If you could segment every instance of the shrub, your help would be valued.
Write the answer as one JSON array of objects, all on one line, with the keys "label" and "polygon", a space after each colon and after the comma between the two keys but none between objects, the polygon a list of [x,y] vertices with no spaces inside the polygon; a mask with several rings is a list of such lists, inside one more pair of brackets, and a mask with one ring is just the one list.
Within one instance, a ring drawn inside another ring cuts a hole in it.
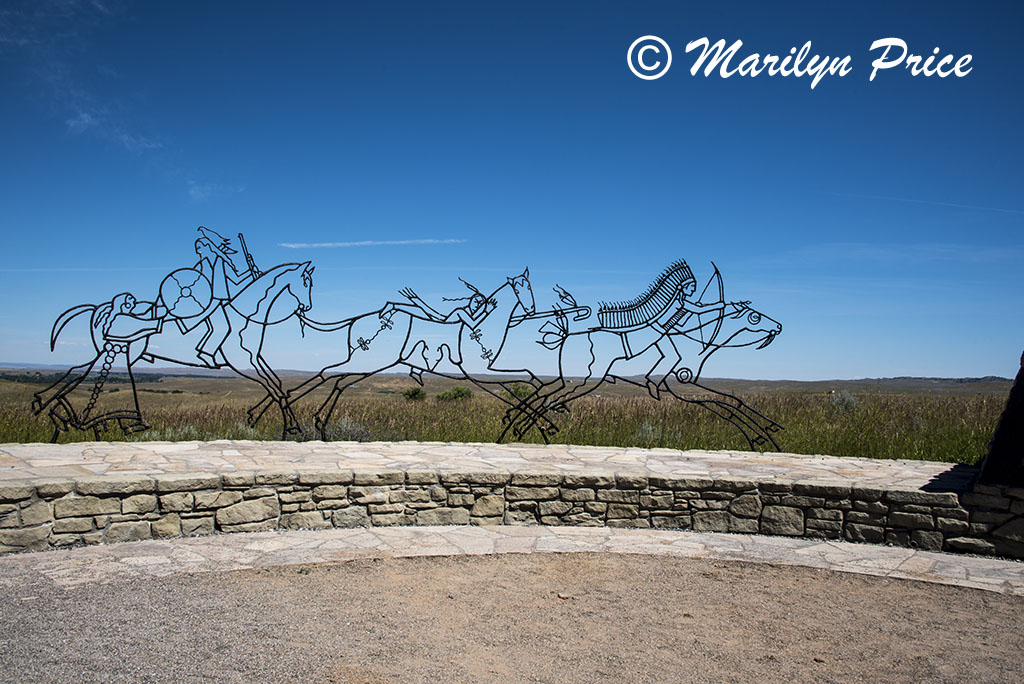
[{"label": "shrub", "polygon": [[403,391],[402,394],[405,399],[412,401],[420,401],[426,398],[426,393],[422,387],[413,387]]},{"label": "shrub", "polygon": [[532,385],[521,382],[515,382],[506,389],[505,395],[511,400],[519,399],[520,400],[530,397],[535,391]]},{"label": "shrub", "polygon": [[470,389],[464,386],[457,385],[438,394],[437,397],[440,400],[447,401],[461,399],[467,399],[471,397],[473,393]]},{"label": "shrub", "polygon": [[325,437],[325,441],[350,441],[361,442],[372,441],[373,437],[370,431],[365,427],[355,422],[342,417],[338,419],[338,422],[327,429]]},{"label": "shrub", "polygon": [[850,412],[860,408],[860,401],[847,390],[842,390],[839,392],[833,392],[831,395],[831,401],[833,406],[845,412]]}]

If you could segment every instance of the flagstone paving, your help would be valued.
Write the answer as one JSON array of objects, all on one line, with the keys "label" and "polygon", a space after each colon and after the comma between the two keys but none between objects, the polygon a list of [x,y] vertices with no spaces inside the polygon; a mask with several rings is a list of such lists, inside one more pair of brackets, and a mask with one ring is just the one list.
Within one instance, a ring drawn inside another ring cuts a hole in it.
[{"label": "flagstone paving", "polygon": [[1024,562],[843,542],[746,535],[677,531],[529,526],[459,527],[360,528],[311,531],[275,531],[134,542],[0,556],[0,591],[11,600],[30,600],[41,582],[68,589],[83,585],[188,573],[209,572],[375,558],[399,558],[417,556],[470,556],[515,553],[605,553],[650,555],[797,566],[974,588],[1009,595],[1024,596]]},{"label": "flagstone paving", "polygon": [[56,477],[70,478],[106,474],[148,474],[192,472],[216,473],[273,469],[304,469],[488,470],[544,472],[608,472],[738,478],[758,480],[815,481],[839,481],[891,488],[925,488],[939,481],[943,490],[967,489],[977,472],[975,468],[936,462],[835,457],[798,454],[546,445],[459,444],[404,442],[385,443],[216,441],[171,443],[161,442],[46,444],[0,444],[0,481]]}]

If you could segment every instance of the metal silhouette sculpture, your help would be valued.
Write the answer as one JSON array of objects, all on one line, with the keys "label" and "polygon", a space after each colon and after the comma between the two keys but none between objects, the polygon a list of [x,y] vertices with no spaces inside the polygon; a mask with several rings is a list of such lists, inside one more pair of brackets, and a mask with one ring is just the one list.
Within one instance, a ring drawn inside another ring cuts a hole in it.
[{"label": "metal silhouette sculpture", "polygon": [[[261,385],[281,410],[286,435],[300,430],[280,379],[262,356],[266,328],[308,311],[312,305],[313,267],[310,262],[284,264],[260,272],[246,250],[247,269],[240,271],[233,263],[230,241],[201,226],[201,237],[194,242],[198,261],[193,267],[176,270],[162,280],[155,301],[139,301],[130,293],[120,293],[107,303],[79,305],[63,312],[53,325],[50,342],[52,351],[63,329],[79,315],[90,314],[89,325],[96,356],[91,360],[70,369],[48,388],[36,394],[33,407],[37,414],[46,410],[54,426],[54,443],[62,432],[72,429],[93,430],[96,436],[114,422],[126,433],[148,429],[141,415],[133,367],[140,360],[151,363],[160,360],[179,365],[213,369],[227,368]],[[113,398],[121,403],[119,407],[102,406],[100,399],[111,401],[102,391],[106,379],[115,369],[128,374],[131,386],[130,398]],[[170,337],[188,341],[184,346],[192,356],[174,356],[158,351]],[[72,395],[84,385],[89,395],[84,407],[76,407]]]},{"label": "metal silhouette sculpture", "polygon": [[[315,429],[325,438],[342,392],[376,373],[404,369],[421,385],[423,373],[469,381],[509,406],[498,442],[510,437],[520,439],[536,428],[546,442],[559,430],[551,416],[568,410],[570,402],[592,392],[604,383],[621,381],[642,386],[657,400],[664,394],[704,407],[735,425],[753,447],[768,443],[779,448],[772,435],[782,427],[733,395],[701,385],[698,380],[708,359],[719,349],[752,346],[764,349],[781,331],[781,324],[751,308],[749,302],[727,302],[718,268],[695,302],[696,281],[686,262],[678,261],[665,270],[642,296],[627,302],[600,306],[597,325],[574,330],[572,325],[590,319],[592,308],[578,305],[570,293],[557,285],[554,289],[561,302],[551,309],[537,312],[528,268],[487,294],[462,279],[471,294],[445,301],[468,301],[444,314],[425,302],[412,289],[402,289],[405,302],[388,302],[378,310],[334,322],[322,322],[303,317],[306,327],[341,336],[336,348],[347,350],[344,356],[288,392],[289,399],[296,402],[328,382],[332,385],[328,396],[315,411]],[[523,347],[507,344],[511,335],[521,342],[535,342],[551,352],[540,364],[534,359],[517,358]],[[588,359],[587,372],[581,379],[569,380],[563,364]],[[274,399],[269,396],[250,410],[250,420],[257,421]],[[524,381],[532,387],[532,393],[522,398],[511,387]],[[700,390],[701,396],[689,396],[674,382]],[[718,298],[711,302],[702,301],[713,283]]]},{"label": "metal silhouette sculpture", "polygon": [[[206,368],[228,368],[262,386],[266,396],[248,411],[249,423],[255,424],[275,405],[281,413],[284,437],[301,431],[292,406],[325,384],[331,388],[316,410],[314,428],[325,439],[339,399],[347,388],[380,372],[404,370],[421,386],[423,373],[470,382],[507,405],[499,440],[523,438],[535,428],[546,442],[559,431],[554,418],[605,383],[623,382],[645,387],[654,400],[668,396],[703,407],[736,426],[753,448],[769,444],[779,449],[773,435],[782,427],[737,397],[699,384],[707,360],[721,348],[767,347],[781,331],[781,324],[750,307],[750,301],[727,301],[718,267],[696,298],[697,280],[686,261],[674,262],[636,299],[599,305],[595,325],[592,307],[579,305],[567,290],[554,286],[559,302],[538,312],[528,268],[486,292],[460,278],[469,292],[434,307],[409,288],[399,290],[403,300],[386,302],[379,309],[337,321],[322,322],[311,318],[313,265],[309,262],[283,264],[261,272],[238,234],[247,267],[235,266],[231,241],[201,226],[195,266],[176,270],[162,280],[155,301],[137,301],[131,293],[121,293],[105,304],[73,306],[58,317],[51,332],[51,350],[62,330],[77,316],[90,312],[90,330],[96,354],[92,360],[72,368],[34,399],[36,414],[46,410],[54,425],[53,441],[70,428],[100,432],[113,423],[126,433],[145,430],[132,368],[139,360]],[[311,377],[287,390],[262,354],[267,329],[294,317],[303,327],[330,334],[339,357]],[[111,372],[124,368],[133,390],[120,407],[100,406],[103,384]],[[180,358],[162,351],[164,338],[188,339],[189,353]],[[568,378],[565,367],[585,362],[584,376]],[[547,351],[541,360],[521,352],[535,343]],[[512,390],[524,381],[532,388],[528,394]],[[77,408],[71,394],[84,392]]]}]

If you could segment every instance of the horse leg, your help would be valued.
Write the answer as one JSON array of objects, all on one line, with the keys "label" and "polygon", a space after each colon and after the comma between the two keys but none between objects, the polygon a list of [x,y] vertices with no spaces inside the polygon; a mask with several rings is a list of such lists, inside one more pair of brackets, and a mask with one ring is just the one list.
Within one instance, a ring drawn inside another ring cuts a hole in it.
[{"label": "horse leg", "polygon": [[317,410],[314,419],[315,427],[322,441],[327,441],[328,436],[327,429],[331,417],[344,390],[371,375],[366,373],[346,375],[337,378],[328,397]]},{"label": "horse leg", "polygon": [[[546,415],[549,411],[567,412],[569,402],[591,392],[604,383],[605,375],[598,379],[587,377],[578,385],[568,385],[562,377],[537,389],[532,397],[523,401],[524,407],[510,410],[513,415],[509,418],[513,434],[520,438],[526,434],[542,419],[554,427],[553,423]],[[547,442],[548,430],[540,426],[539,429]],[[553,435],[557,428],[549,432]]]},{"label": "horse leg", "polygon": [[682,360],[681,355],[670,336],[665,336],[654,344],[661,356],[654,366],[646,374],[646,387],[651,397],[656,400],[660,398],[660,387],[665,384],[665,380]]},{"label": "horse leg", "polygon": [[[527,417],[543,415],[550,409],[548,398],[567,387],[566,383],[561,374],[555,379],[548,383],[541,383],[530,396],[520,401],[517,406],[510,408],[502,419],[504,423],[514,424],[519,421],[524,421]],[[518,437],[522,435],[518,430],[514,430]]]},{"label": "horse leg", "polygon": [[253,366],[262,381],[261,383],[279,407],[282,415],[283,426],[282,433],[282,439],[287,439],[289,435],[295,434],[301,431],[291,406],[289,399],[285,393],[280,379],[259,353],[253,356]]},{"label": "horse leg", "polygon": [[37,415],[44,409],[55,401],[59,402],[70,393],[74,391],[88,375],[101,356],[97,355],[92,361],[69,369],[59,378],[47,388],[34,394],[32,405],[33,412]]},{"label": "horse leg", "polygon": [[704,400],[703,405],[707,408],[711,404],[721,409],[729,421],[738,428],[747,440],[753,451],[770,441],[777,451],[780,450],[776,442],[754,421],[743,411],[724,400]]},{"label": "horse leg", "polygon": [[[522,437],[543,420],[553,429],[538,427],[547,443],[547,435],[557,433],[557,427],[547,416],[547,412],[554,411],[558,413],[569,411],[568,404],[573,400],[593,391],[605,381],[613,360],[608,362],[608,367],[598,380],[594,375],[589,375],[583,379],[582,383],[575,385],[569,385],[561,374],[555,379],[548,383],[540,385],[531,396],[521,401],[519,405],[509,409],[502,420],[508,424],[502,433],[504,437],[510,430],[517,439]],[[588,371],[594,368],[592,363]]]},{"label": "horse leg", "polygon": [[[325,375],[323,371],[293,388],[284,392],[288,405],[292,404],[318,388],[334,376]],[[248,425],[255,426],[267,411],[277,401],[269,390],[260,401],[247,410],[248,420]]]},{"label": "horse leg", "polygon": [[693,385],[723,398],[721,402],[730,406],[742,414],[749,423],[756,427],[759,432],[779,450],[778,445],[771,436],[772,433],[782,430],[783,426],[749,405],[738,397],[727,393],[718,391],[693,381]]},{"label": "horse leg", "polygon": [[[752,451],[769,441],[777,452],[782,450],[770,434],[782,428],[779,424],[769,419],[750,407],[738,397],[693,383],[696,386],[715,395],[720,398],[704,399],[684,396],[680,394],[665,382],[664,387],[672,395],[684,402],[699,405],[722,418],[737,428],[748,442]],[[762,424],[756,417],[764,419],[768,424]]]},{"label": "horse leg", "polygon": [[[526,414],[535,414],[540,418],[544,417],[537,411],[533,404],[539,390],[543,385],[539,387],[532,382],[523,383],[531,386],[532,391],[527,397],[521,397],[514,393],[511,387],[521,383],[517,382],[510,384],[503,382],[498,383],[499,387],[504,391],[504,395],[492,390],[488,385],[470,376],[464,376],[484,391],[499,399],[509,406],[502,419],[502,423],[508,426],[513,420],[512,416],[517,413],[521,415]],[[547,427],[556,432],[558,427],[546,417]]]},{"label": "horse leg", "polygon": [[293,401],[304,397],[311,392],[317,389],[328,381],[337,377],[342,374],[336,373],[327,373],[328,368],[333,368],[333,366],[321,370],[320,372],[304,381],[296,387],[286,391],[287,397]]},{"label": "horse leg", "polygon": [[[557,424],[551,419],[547,417],[547,413],[551,408],[538,410],[526,401],[531,397],[524,399],[518,400],[515,407],[509,411],[518,410],[521,416],[530,415],[533,424],[537,426],[540,433],[546,444],[549,443],[549,436],[552,436],[559,431]],[[569,410],[563,407],[562,412],[566,412]],[[538,390],[534,390],[535,395]],[[537,425],[539,423],[543,423],[543,425]]]},{"label": "horse leg", "polygon": [[321,441],[327,441],[326,427],[341,395],[341,391],[336,382],[331,390],[329,395],[317,410],[315,414],[314,421],[315,428]]},{"label": "horse leg", "polygon": [[247,376],[257,381],[266,391],[266,395],[255,405],[247,410],[247,423],[251,426],[255,426],[271,406],[276,404],[281,411],[283,424],[282,431],[282,439],[287,439],[289,434],[296,434],[300,430],[289,400],[282,390],[265,381],[261,374],[257,373],[255,378]]},{"label": "horse leg", "polygon": [[733,425],[742,435],[746,439],[751,450],[756,451],[758,445],[764,443],[764,438],[755,434],[750,434],[755,431],[744,421],[738,418],[735,413],[729,406],[714,400],[704,400],[692,398],[682,398],[682,401],[700,406]]},{"label": "horse leg", "polygon": [[472,382],[484,391],[510,405],[503,418],[504,427],[497,439],[497,443],[502,443],[510,431],[515,429],[515,434],[517,438],[526,433],[518,431],[516,426],[522,421],[529,417],[531,427],[539,422],[546,423],[538,428],[546,444],[550,443],[549,436],[559,432],[556,424],[545,416],[545,412],[536,410],[529,402],[537,393],[538,389],[535,388],[533,394],[525,398],[518,397],[507,387],[502,383],[498,384],[513,398],[511,399],[501,395],[470,376],[465,376]]},{"label": "horse leg", "polygon": [[[694,382],[694,386],[699,387],[704,390],[718,395],[723,396],[736,402],[737,408],[742,410],[752,421],[758,424],[761,429],[767,432],[777,432],[784,429],[782,425],[773,420],[735,396],[712,389]],[[761,424],[756,420],[759,418],[765,424]]]},{"label": "horse leg", "polygon": [[60,433],[70,430],[69,422],[75,420],[73,410],[65,399],[62,396],[53,407],[49,410],[49,417],[54,427],[54,432],[51,441],[53,443],[57,443]]},{"label": "horse leg", "polygon": [[579,384],[569,384],[560,376],[557,382],[551,383],[547,386],[553,388],[545,392],[543,386],[537,393],[542,399],[546,409],[558,412],[568,411],[568,404],[573,401],[592,392],[609,380],[611,370],[615,362],[624,357],[606,356],[599,359],[596,353],[600,348],[592,342],[590,347],[591,361],[587,369],[587,374]]},{"label": "horse leg", "polygon": [[[519,400],[508,408],[501,421],[505,425],[497,441],[502,443],[511,431],[515,439],[519,439],[527,433],[541,416],[545,414],[548,409],[545,404],[546,394],[542,391],[548,386],[543,384],[528,397]],[[549,383],[564,386],[563,379],[559,378]],[[550,425],[555,425],[550,420],[545,418]]]},{"label": "horse leg", "polygon": [[[550,437],[556,434],[559,430],[558,426],[545,415],[546,412],[532,412],[518,418],[513,422],[509,423],[503,430],[497,441],[498,443],[502,443],[510,430],[512,431],[516,438],[518,440],[525,436],[532,428],[536,427],[545,444],[550,444]],[[546,423],[543,425],[537,425],[541,422]]]},{"label": "horse leg", "polygon": [[268,391],[263,398],[256,404],[251,407],[247,410],[247,423],[251,426],[255,426],[274,402],[274,398]]}]

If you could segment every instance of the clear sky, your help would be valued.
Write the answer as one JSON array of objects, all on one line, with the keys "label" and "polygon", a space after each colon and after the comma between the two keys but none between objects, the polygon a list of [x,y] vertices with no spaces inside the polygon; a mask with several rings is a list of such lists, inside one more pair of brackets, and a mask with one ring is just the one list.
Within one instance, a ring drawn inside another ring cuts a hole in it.
[{"label": "clear sky", "polygon": [[[59,2],[4,2],[0,11],[0,362],[78,363],[91,355],[84,320],[66,330],[55,353],[47,348],[55,316],[75,303],[102,302],[125,290],[152,300],[165,273],[194,263],[195,227],[204,224],[228,236],[243,232],[259,265],[310,260],[316,265],[313,317],[328,321],[371,310],[410,286],[430,302],[466,293],[458,275],[489,291],[528,265],[539,309],[556,303],[556,282],[584,303],[635,297],[672,259],[686,258],[703,286],[715,260],[724,277],[726,298],[745,300],[783,324],[783,334],[767,349],[724,351],[708,364],[706,375],[773,379],[1015,375],[1024,341],[1024,236],[1021,31],[1024,17],[1020,3],[727,3],[511,3]],[[813,53],[852,57],[851,74],[825,78],[812,90],[806,78],[691,76],[687,42],[703,37],[743,41],[742,52],[786,54],[810,39]],[[963,78],[914,77],[899,67],[868,80],[874,39],[901,37],[914,53],[973,54],[972,72]],[[301,338],[296,320],[284,322],[270,354],[279,367],[314,369],[330,363],[332,340],[316,334]],[[626,52],[635,37],[660,35],[674,51],[672,70],[659,80],[639,80],[627,67]],[[287,246],[362,242],[391,243],[356,246]]]}]

